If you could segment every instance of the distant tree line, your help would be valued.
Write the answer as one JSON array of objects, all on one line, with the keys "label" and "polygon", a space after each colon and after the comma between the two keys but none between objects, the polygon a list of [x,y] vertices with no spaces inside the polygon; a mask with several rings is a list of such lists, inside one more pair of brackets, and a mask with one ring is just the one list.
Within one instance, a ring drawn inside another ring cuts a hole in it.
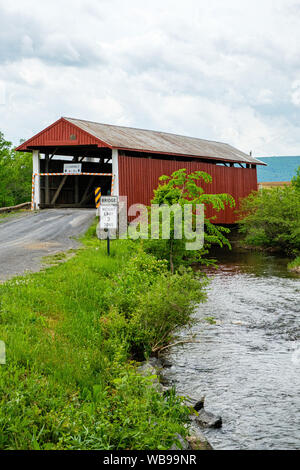
[{"label": "distant tree line", "polygon": [[4,134],[0,131],[0,207],[11,206],[30,201],[31,197],[31,186],[32,164],[32,157],[31,153],[17,152],[14,149],[13,144],[5,139]]}]

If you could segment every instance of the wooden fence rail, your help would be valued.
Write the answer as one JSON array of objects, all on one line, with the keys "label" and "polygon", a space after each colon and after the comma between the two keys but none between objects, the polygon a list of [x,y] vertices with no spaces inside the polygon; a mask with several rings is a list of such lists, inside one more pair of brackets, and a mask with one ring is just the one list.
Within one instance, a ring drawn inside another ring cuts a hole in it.
[{"label": "wooden fence rail", "polygon": [[17,210],[25,209],[28,208],[28,210],[31,206],[31,202],[27,202],[15,206],[5,207],[0,208],[0,214],[3,213],[9,212]]}]

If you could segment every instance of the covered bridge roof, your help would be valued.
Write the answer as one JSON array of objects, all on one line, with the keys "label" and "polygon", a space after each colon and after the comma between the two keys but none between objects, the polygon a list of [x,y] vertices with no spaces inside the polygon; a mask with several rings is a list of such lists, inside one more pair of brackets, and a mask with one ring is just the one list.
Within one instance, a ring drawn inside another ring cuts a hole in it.
[{"label": "covered bridge roof", "polygon": [[[118,149],[152,153],[200,158],[212,158],[217,160],[264,165],[264,163],[244,153],[228,144],[196,138],[156,131],[104,124],[78,119],[64,117],[49,127],[64,123],[67,123],[75,128],[78,128],[90,137],[94,137],[99,142],[98,146]],[[40,146],[38,137],[50,128],[47,128],[36,136],[25,142],[16,149],[18,150],[30,150]],[[47,139],[42,141],[44,146],[55,144],[52,140],[47,143]],[[68,143],[74,145],[75,142]]]}]

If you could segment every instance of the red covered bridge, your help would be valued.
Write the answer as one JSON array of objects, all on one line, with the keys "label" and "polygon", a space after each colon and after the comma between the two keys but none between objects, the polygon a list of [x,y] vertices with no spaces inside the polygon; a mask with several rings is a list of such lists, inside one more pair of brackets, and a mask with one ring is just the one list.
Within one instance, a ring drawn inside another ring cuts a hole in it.
[{"label": "red covered bridge", "polygon": [[[104,196],[112,189],[113,195],[128,196],[128,206],[135,203],[149,204],[154,190],[158,185],[158,179],[163,174],[169,175],[177,169],[186,168],[188,172],[202,170],[212,175],[213,180],[212,184],[203,184],[205,190],[210,193],[229,193],[234,197],[238,205],[239,199],[246,196],[253,190],[257,190],[257,178],[256,165],[265,164],[227,144],[195,138],[153,131],[103,124],[77,119],[63,117],[19,146],[18,151],[33,152],[33,171],[34,179],[33,204],[35,208],[58,207],[94,207],[94,188],[101,185]],[[216,222],[228,224],[234,223],[236,219],[233,209],[227,208],[225,212],[218,213]],[[64,174],[64,164],[77,163],[78,175]]]}]

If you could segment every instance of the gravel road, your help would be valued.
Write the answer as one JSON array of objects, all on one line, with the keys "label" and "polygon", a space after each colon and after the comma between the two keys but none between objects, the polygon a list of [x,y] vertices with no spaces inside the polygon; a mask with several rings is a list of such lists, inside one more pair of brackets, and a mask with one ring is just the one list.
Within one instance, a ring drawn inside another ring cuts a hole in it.
[{"label": "gravel road", "polygon": [[35,272],[41,269],[43,257],[75,248],[80,244],[73,237],[77,237],[85,232],[92,222],[95,216],[95,210],[79,209],[51,209],[33,213],[18,215],[6,219],[0,220],[0,281],[8,279],[16,275],[25,273],[27,271]]}]

